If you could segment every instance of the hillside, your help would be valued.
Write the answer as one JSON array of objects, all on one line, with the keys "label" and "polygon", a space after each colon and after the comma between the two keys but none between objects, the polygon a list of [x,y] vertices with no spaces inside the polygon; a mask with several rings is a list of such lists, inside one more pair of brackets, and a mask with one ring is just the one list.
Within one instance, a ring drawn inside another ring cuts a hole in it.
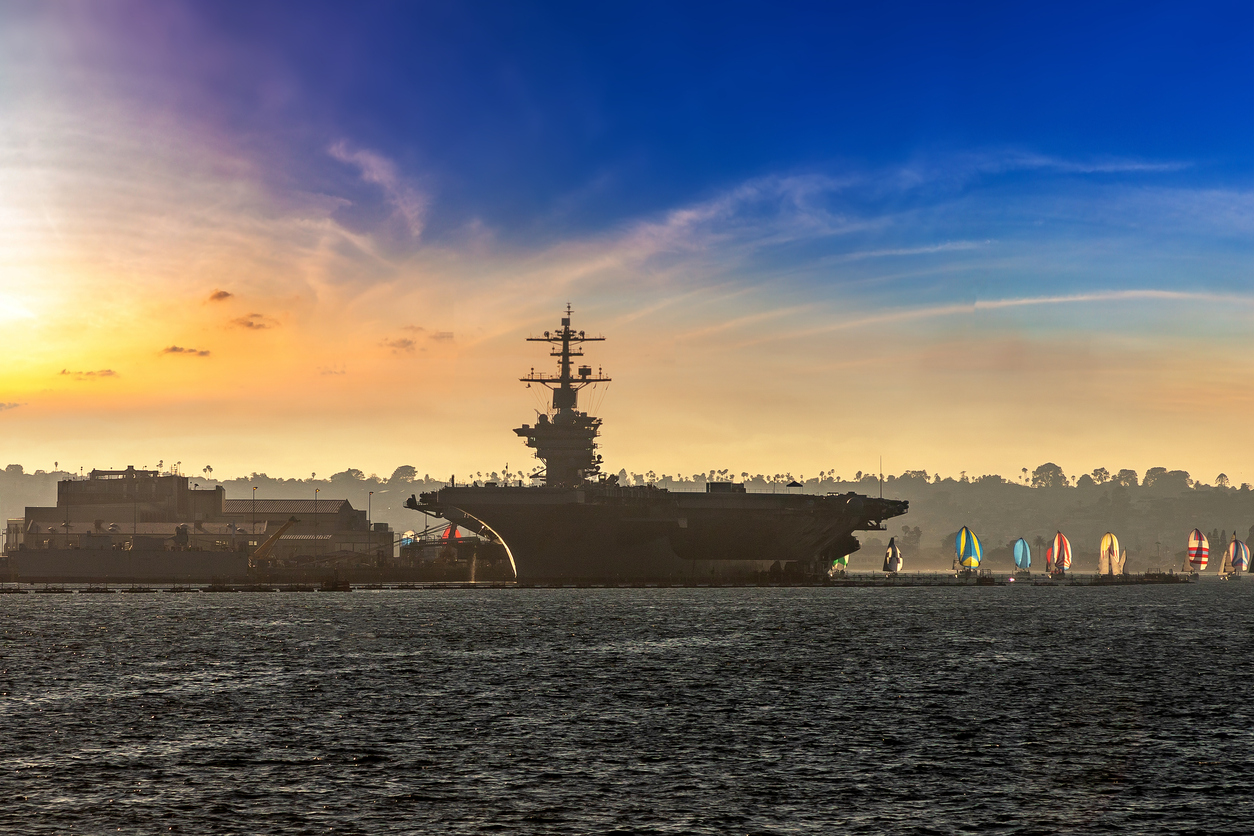
[{"label": "hillside", "polygon": [[[1152,468],[1143,476],[1126,469],[1113,476],[1102,470],[1072,480],[1050,463],[1014,482],[998,476],[944,478],[914,470],[884,479],[883,496],[910,500],[910,514],[888,522],[888,531],[862,533],[863,548],[850,562],[854,570],[878,569],[889,536],[896,537],[904,552],[907,570],[950,567],[953,556],[953,534],[965,524],[985,543],[987,565],[999,571],[1011,569],[1010,544],[1020,536],[1037,545],[1061,530],[1072,540],[1076,571],[1096,571],[1099,538],[1108,530],[1117,534],[1129,554],[1128,572],[1177,566],[1183,561],[1187,535],[1195,526],[1209,535],[1215,552],[1236,531],[1241,538],[1254,540],[1254,493],[1249,486],[1208,485],[1193,481],[1186,472]],[[403,465],[385,478],[350,469],[323,479],[282,479],[260,474],[226,480],[194,478],[202,487],[222,484],[229,498],[249,498],[255,486],[258,499],[312,497],[316,488],[323,499],[348,499],[356,508],[369,509],[375,522],[388,522],[398,532],[421,527],[425,518],[402,507],[406,497],[448,484]],[[25,505],[54,505],[58,480],[72,477],[70,473],[25,473],[21,465],[10,465],[0,473],[0,512],[7,518],[23,516]],[[762,475],[739,474],[749,491],[879,494],[881,484],[876,476],[858,474],[854,481],[826,475],[796,480],[804,487],[788,488],[792,474]],[[671,490],[704,491],[706,482],[735,478],[726,469],[688,477],[620,472],[617,476],[623,484],[655,483]],[[497,473],[481,472],[458,476],[459,482],[500,478]]]}]

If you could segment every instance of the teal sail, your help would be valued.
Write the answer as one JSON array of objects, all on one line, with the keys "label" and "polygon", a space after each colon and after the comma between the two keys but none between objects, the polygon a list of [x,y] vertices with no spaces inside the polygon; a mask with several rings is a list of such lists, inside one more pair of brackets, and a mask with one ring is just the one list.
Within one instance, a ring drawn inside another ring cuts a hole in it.
[{"label": "teal sail", "polygon": [[1031,564],[1031,558],[1032,554],[1030,545],[1024,538],[1020,538],[1014,543],[1013,550],[1014,561],[1017,569],[1029,569]]},{"label": "teal sail", "polygon": [[958,563],[965,568],[979,568],[982,558],[982,546],[977,536],[965,526],[956,534],[955,545]]}]

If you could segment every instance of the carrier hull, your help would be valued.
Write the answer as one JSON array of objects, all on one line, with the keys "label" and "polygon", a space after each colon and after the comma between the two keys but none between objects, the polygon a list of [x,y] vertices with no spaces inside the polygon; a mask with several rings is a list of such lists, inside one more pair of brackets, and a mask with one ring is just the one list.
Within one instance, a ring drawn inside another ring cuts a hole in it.
[{"label": "carrier hull", "polygon": [[501,541],[510,554],[519,582],[586,581],[686,581],[752,579],[776,566],[809,575],[825,572],[835,557],[858,550],[854,530],[879,530],[884,520],[906,513],[906,502],[850,495],[818,496],[800,494],[688,493],[655,489],[590,485],[584,488],[452,487],[424,495],[409,506]]}]

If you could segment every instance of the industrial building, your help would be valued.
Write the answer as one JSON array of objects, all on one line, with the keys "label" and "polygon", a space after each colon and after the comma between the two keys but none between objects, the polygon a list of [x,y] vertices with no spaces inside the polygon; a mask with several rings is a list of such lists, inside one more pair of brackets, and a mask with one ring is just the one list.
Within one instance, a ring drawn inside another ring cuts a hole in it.
[{"label": "industrial building", "polygon": [[26,507],[24,518],[7,520],[5,549],[10,571],[26,575],[90,575],[92,566],[150,566],[141,574],[185,575],[182,569],[200,565],[192,574],[202,574],[221,563],[222,574],[238,574],[238,564],[247,567],[248,557],[287,524],[280,538],[267,546],[269,563],[276,566],[386,566],[394,563],[394,537],[387,523],[371,524],[364,510],[354,509],[346,499],[228,499],[222,486],[201,489],[189,483],[187,475],[136,469],[132,466],[120,471],[92,470],[87,478],[59,481],[56,506]]}]

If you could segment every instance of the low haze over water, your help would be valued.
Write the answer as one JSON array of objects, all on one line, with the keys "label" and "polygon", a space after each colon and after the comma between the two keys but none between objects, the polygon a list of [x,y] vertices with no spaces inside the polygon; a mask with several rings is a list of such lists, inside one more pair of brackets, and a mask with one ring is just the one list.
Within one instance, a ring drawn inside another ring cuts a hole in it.
[{"label": "low haze over water", "polygon": [[488,590],[280,594],[6,595],[0,615],[3,642],[0,830],[7,832],[366,833],[653,833],[1250,832],[1252,616],[1254,582],[1161,587],[1067,588]]}]

